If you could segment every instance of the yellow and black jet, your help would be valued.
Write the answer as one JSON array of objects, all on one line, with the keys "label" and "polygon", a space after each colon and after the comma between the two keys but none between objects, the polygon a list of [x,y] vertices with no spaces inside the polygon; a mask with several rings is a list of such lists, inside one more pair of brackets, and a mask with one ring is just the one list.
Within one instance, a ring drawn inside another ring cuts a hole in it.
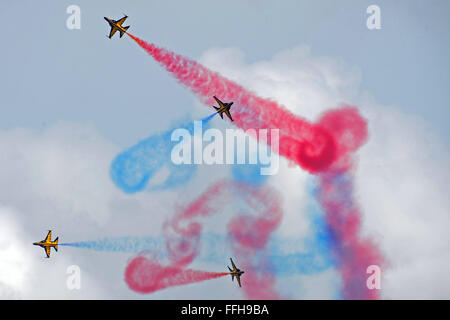
[{"label": "yellow and black jet", "polygon": [[234,281],[234,277],[236,277],[238,283],[241,288],[240,276],[245,272],[243,271],[242,271],[236,267],[232,259],[233,258],[230,258],[233,269],[232,269],[228,266],[227,266],[230,272],[229,274],[232,276],[232,281]]},{"label": "yellow and black jet", "polygon": [[229,111],[233,102],[225,103],[224,103],[221,101],[215,96],[213,96],[216,101],[219,105],[220,107],[213,106],[217,112],[221,117],[223,120],[223,113],[225,113],[230,120],[233,121],[234,121],[231,116],[230,111]]},{"label": "yellow and black jet", "polygon": [[44,248],[47,258],[50,258],[51,249],[52,247],[56,250],[54,251],[58,251],[58,237],[53,241],[51,241],[51,235],[52,231],[50,229],[45,239],[39,242],[32,243],[34,244],[32,245],[37,245],[43,248]]},{"label": "yellow and black jet", "polygon": [[110,33],[108,37],[110,40],[117,30],[119,30],[120,34],[120,38],[122,37],[125,32],[126,34],[126,32],[129,27],[130,26],[124,27],[122,27],[123,22],[127,19],[128,16],[125,15],[124,17],[118,20],[115,20],[105,17],[104,18],[109,24],[111,28],[111,29]]}]

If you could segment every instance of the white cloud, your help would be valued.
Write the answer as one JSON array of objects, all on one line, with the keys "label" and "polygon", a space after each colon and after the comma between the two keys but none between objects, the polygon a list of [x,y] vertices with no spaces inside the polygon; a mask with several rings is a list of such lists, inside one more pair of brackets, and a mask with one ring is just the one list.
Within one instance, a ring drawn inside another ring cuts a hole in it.
[{"label": "white cloud", "polygon": [[[104,256],[85,250],[61,246],[58,253],[52,251],[52,259],[46,259],[43,249],[32,246],[32,242],[40,241],[45,235],[47,229],[53,229],[53,238],[59,236],[59,243],[83,241],[115,236],[159,234],[161,221],[172,208],[164,207],[164,197],[157,201],[148,194],[143,193],[132,197],[123,193],[114,186],[109,177],[109,165],[119,149],[100,136],[93,127],[71,123],[60,123],[40,132],[23,129],[0,131],[0,165],[3,169],[0,174],[0,262],[2,273],[0,279],[1,297],[48,299],[49,298],[64,299],[120,297],[127,289],[119,291],[103,289],[114,287],[111,283],[122,283],[124,267],[129,255]],[[68,290],[66,286],[66,268],[73,264],[79,265],[82,272],[82,291]]]},{"label": "white cloud", "polygon": [[357,189],[365,217],[365,232],[373,234],[381,246],[391,265],[384,270],[385,282],[384,296],[390,298],[450,298],[450,276],[444,273],[450,266],[450,234],[450,200],[448,196],[448,189],[450,177],[448,167],[449,155],[437,137],[433,135],[433,129],[415,117],[403,114],[394,108],[388,108],[375,104],[369,100],[364,105],[364,113],[368,115],[370,126],[370,140],[360,151],[360,162],[356,182]]},{"label": "white cloud", "polygon": [[[433,128],[414,116],[410,115],[396,107],[379,105],[367,92],[359,92],[361,77],[359,70],[332,59],[313,57],[308,47],[303,46],[279,53],[271,60],[246,65],[244,55],[237,49],[211,49],[200,58],[203,63],[263,97],[272,97],[300,116],[314,120],[325,110],[337,107],[343,102],[360,107],[361,114],[368,119],[370,136],[368,141],[358,153],[359,163],[356,173],[355,188],[356,196],[363,210],[363,234],[373,236],[389,260],[389,268],[383,271],[384,281],[382,298],[448,298],[450,294],[450,276],[444,273],[450,266],[449,250],[450,246],[450,201],[448,195],[449,183],[449,152],[434,134]],[[302,216],[302,199],[307,195],[300,185],[305,183],[305,175],[289,167],[283,162],[279,175],[271,180],[284,192],[286,207],[282,230],[289,233],[297,231],[298,237],[303,234],[302,220],[291,215]]]},{"label": "white cloud", "polygon": [[352,100],[357,96],[360,79],[360,71],[356,68],[351,68],[342,62],[327,58],[317,58],[312,56],[310,48],[306,46],[302,46],[283,51],[277,54],[269,61],[262,61],[251,64],[245,63],[245,55],[237,48],[215,49],[208,50],[201,56],[200,61],[206,66],[222,74],[261,96],[267,98],[273,98],[278,102],[303,117],[309,119],[314,119],[323,111],[334,107],[343,102],[343,97]]},{"label": "white cloud", "polygon": [[[93,128],[67,123],[54,126],[40,133],[22,129],[0,132],[0,140],[2,147],[2,153],[0,160],[5,170],[1,170],[0,177],[3,182],[1,189],[0,202],[16,205],[21,210],[27,213],[27,221],[38,224],[59,223],[64,222],[68,219],[88,219],[100,225],[104,223],[110,217],[110,212],[106,198],[112,198],[116,192],[114,187],[108,178],[108,164],[112,156],[117,149],[100,137]],[[58,211],[57,217],[52,215]]]},{"label": "white cloud", "polygon": [[22,243],[13,241],[17,237],[22,237],[23,233],[14,218],[15,212],[10,208],[0,206],[0,270],[3,270],[0,274],[0,298],[21,298],[21,291],[25,288],[27,275],[30,271],[30,257],[26,254],[28,250],[27,250]]},{"label": "white cloud", "polygon": [[[201,167],[189,186],[173,191],[127,195],[116,188],[109,178],[109,164],[120,149],[101,136],[90,126],[68,123],[61,123],[41,132],[18,128],[0,131],[0,225],[0,269],[11,276],[0,275],[0,298],[205,298],[205,292],[215,289],[217,299],[234,297],[234,290],[225,279],[169,289],[153,295],[143,296],[130,291],[122,279],[129,254],[106,253],[63,247],[54,259],[44,259],[42,249],[33,247],[31,243],[42,238],[47,228],[57,229],[61,240],[69,242],[115,236],[160,234],[162,221],[173,214],[173,209],[195,197],[219,176],[223,178],[229,168]],[[395,108],[381,106],[359,89],[360,72],[330,58],[315,58],[306,46],[278,53],[272,60],[248,64],[238,49],[213,49],[202,55],[201,62],[265,97],[272,97],[297,114],[313,120],[323,111],[337,106],[342,102],[358,105],[369,122],[370,140],[358,153],[360,160],[355,179],[357,196],[364,213],[364,234],[374,235],[392,265],[383,272],[382,295],[386,298],[449,298],[449,276],[445,274],[449,264],[449,239],[448,152],[425,124]],[[270,178],[270,184],[282,192],[285,211],[284,219],[277,233],[287,236],[305,237],[310,226],[306,212],[308,174],[282,159],[279,174]],[[331,298],[338,286],[336,271],[327,270],[318,274],[295,277],[295,281],[281,280],[277,285],[295,298]],[[65,285],[67,265],[78,264],[83,272],[82,291],[68,291]],[[221,216],[208,221],[222,222],[225,218]],[[221,270],[224,266],[210,265],[211,269]]]}]

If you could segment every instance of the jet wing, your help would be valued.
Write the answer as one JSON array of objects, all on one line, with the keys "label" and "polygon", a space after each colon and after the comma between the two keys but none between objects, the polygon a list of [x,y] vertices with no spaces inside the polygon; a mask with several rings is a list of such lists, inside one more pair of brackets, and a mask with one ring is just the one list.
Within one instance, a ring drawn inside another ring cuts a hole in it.
[{"label": "jet wing", "polygon": [[51,235],[52,231],[50,229],[44,241],[46,242],[50,242],[51,240]]},{"label": "jet wing", "polygon": [[50,258],[50,249],[52,249],[48,246],[46,246],[45,248],[44,246],[45,253],[46,251],[47,258]]},{"label": "jet wing", "polygon": [[230,113],[229,110],[225,110],[224,112],[225,112],[228,118],[232,121],[234,121],[232,118]]},{"label": "jet wing", "polygon": [[240,276],[236,276],[237,281],[240,287],[241,287]]},{"label": "jet wing", "polygon": [[117,30],[117,28],[113,27],[112,26],[109,36],[110,40],[111,39],[113,35],[114,35]]},{"label": "jet wing", "polygon": [[233,269],[233,271],[236,271],[237,269],[232,259],[230,258]]},{"label": "jet wing", "polygon": [[219,104],[220,108],[224,108],[225,106],[222,101],[221,101],[215,96],[213,96],[217,103]]},{"label": "jet wing", "polygon": [[127,19],[128,16],[124,16],[124,17],[117,21],[116,20],[116,24],[119,26],[122,26],[123,22]]}]

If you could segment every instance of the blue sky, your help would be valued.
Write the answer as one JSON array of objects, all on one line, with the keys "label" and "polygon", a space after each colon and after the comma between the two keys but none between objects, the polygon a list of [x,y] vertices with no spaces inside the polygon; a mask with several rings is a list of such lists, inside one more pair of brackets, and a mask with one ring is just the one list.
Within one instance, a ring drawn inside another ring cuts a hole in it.
[{"label": "blue sky", "polygon": [[[446,298],[450,295],[449,256],[450,200],[448,196],[450,131],[448,127],[450,29],[448,1],[386,0],[307,1],[293,0],[97,1],[85,0],[63,1],[25,1],[0,0],[0,16],[3,27],[0,66],[1,117],[0,126],[0,254],[0,270],[0,298],[166,298],[236,298],[235,284],[228,281],[207,282],[160,292],[150,296],[140,296],[130,290],[122,279],[129,253],[100,252],[63,247],[52,259],[44,259],[42,251],[30,245],[51,227],[62,242],[80,242],[98,239],[159,238],[164,220],[221,179],[247,180],[256,172],[237,166],[199,166],[176,189],[152,188],[131,194],[120,189],[110,177],[111,164],[116,157],[139,142],[165,133],[185,119],[201,119],[211,114],[211,110],[201,104],[128,37],[107,39],[109,28],[103,17],[119,18],[126,12],[130,33],[196,60],[266,97],[275,97],[294,113],[308,117],[337,106],[339,101],[357,105],[369,124],[370,139],[358,152],[354,175],[355,197],[363,213],[363,234],[373,236],[393,267],[386,271],[383,298]],[[308,262],[328,240],[315,230],[320,226],[311,213],[311,175],[281,158],[279,174],[255,182],[271,186],[283,195],[283,219],[274,237],[287,240],[277,245],[300,262]],[[290,292],[294,298],[335,298],[339,289],[339,273],[331,264],[330,256],[319,256],[327,262],[317,274],[284,274],[276,281],[282,292]],[[66,267],[72,264],[78,264],[83,271],[83,290],[76,292],[66,289]],[[223,238],[230,216],[225,213],[205,222],[205,231]],[[367,6],[377,4],[381,10],[381,30],[371,30],[366,28]],[[81,30],[68,30],[66,8],[73,3],[81,7]],[[194,261],[192,267],[204,270],[221,270],[226,266],[220,262]],[[233,126],[215,116],[209,125],[222,129]],[[163,178],[168,166],[163,167],[154,177]]]},{"label": "blue sky", "polygon": [[[446,1],[283,1],[279,2],[258,0],[234,1],[199,1],[108,1],[2,1],[0,13],[4,27],[0,66],[4,74],[1,79],[3,115],[0,119],[0,128],[20,126],[42,128],[60,120],[91,123],[109,139],[124,146],[132,144],[136,139],[147,136],[149,128],[162,129],[177,118],[177,113],[188,113],[193,101],[191,94],[174,81],[128,39],[107,39],[108,27],[102,16],[118,18],[123,12],[129,15],[130,32],[195,59],[211,47],[238,47],[244,52],[248,63],[270,59],[275,53],[301,45],[309,45],[314,56],[332,57],[361,71],[361,90],[370,92],[379,103],[401,109],[424,119],[437,128],[437,133],[447,141],[450,135],[447,126],[449,93],[448,86],[449,80],[448,56],[450,56],[448,11],[450,4]],[[67,30],[66,25],[66,9],[72,3],[81,7],[81,30]],[[367,30],[366,25],[366,9],[372,3],[381,7],[381,30]]]}]

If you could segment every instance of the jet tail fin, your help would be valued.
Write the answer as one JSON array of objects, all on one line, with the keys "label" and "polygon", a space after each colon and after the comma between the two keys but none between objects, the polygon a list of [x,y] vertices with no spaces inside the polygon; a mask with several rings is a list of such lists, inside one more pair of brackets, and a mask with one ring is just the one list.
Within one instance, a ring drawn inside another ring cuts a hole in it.
[{"label": "jet tail fin", "polygon": [[56,250],[54,251],[58,251],[58,238],[60,237],[57,237],[53,242],[53,248]]},{"label": "jet tail fin", "polygon": [[126,31],[129,27],[128,25],[127,27],[122,28],[125,30],[125,31],[120,30],[120,39]]},{"label": "jet tail fin", "polygon": [[214,110],[219,110],[219,108],[215,106],[212,107],[216,109]]},{"label": "jet tail fin", "polygon": [[232,269],[231,268],[227,266],[230,272],[232,272]]}]

